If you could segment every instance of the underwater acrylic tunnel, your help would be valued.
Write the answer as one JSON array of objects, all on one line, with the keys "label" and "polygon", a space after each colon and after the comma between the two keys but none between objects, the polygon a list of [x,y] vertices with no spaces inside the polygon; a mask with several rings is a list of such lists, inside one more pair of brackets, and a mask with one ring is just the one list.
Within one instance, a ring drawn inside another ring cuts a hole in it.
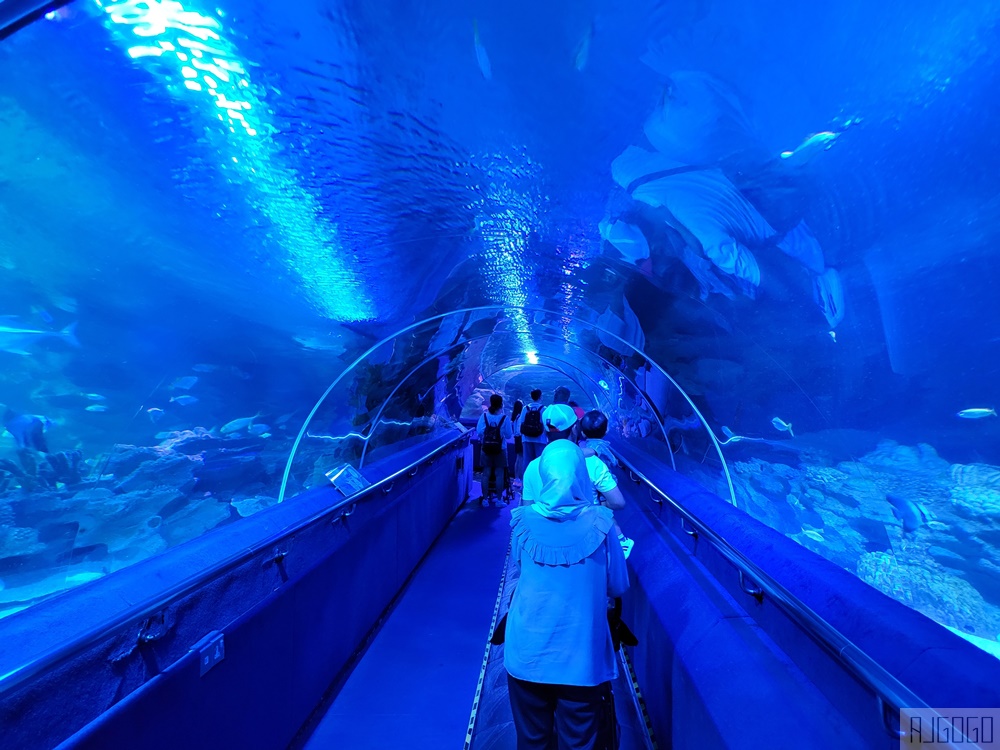
[{"label": "underwater acrylic tunnel", "polygon": [[[1000,7],[980,1],[946,12],[922,3],[850,1],[831,7],[693,0],[635,5],[517,1],[493,8],[442,1],[412,4],[148,0],[0,1],[0,572],[0,743],[5,747],[512,747],[514,734],[501,646],[486,643],[513,591],[508,507],[480,507],[478,419],[495,393],[508,413],[535,388],[608,415],[612,471],[626,503],[614,520],[632,542],[621,615],[639,641],[620,652],[614,692],[620,747],[909,747],[929,736],[953,747],[1000,714],[1000,369],[997,243],[1000,191],[997,135]],[[509,445],[512,480],[524,469]]]}]

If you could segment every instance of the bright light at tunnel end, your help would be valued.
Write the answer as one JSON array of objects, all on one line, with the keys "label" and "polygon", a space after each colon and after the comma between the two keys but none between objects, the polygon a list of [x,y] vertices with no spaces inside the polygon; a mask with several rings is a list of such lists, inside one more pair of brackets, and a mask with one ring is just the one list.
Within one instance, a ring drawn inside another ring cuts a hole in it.
[{"label": "bright light at tunnel end", "polygon": [[529,351],[525,353],[526,360],[528,364],[536,365],[539,364],[539,360],[538,355],[536,351]]}]

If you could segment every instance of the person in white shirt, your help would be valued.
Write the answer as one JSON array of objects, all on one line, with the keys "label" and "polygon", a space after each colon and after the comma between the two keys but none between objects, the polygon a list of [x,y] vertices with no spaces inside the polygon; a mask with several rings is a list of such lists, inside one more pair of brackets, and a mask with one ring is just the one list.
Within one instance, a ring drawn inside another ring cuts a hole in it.
[{"label": "person in white shirt", "polygon": [[[581,438],[579,444],[585,455],[590,476],[594,484],[598,501],[615,511],[624,509],[625,501],[615,479],[606,462],[610,461],[617,465],[617,461],[611,453],[609,443],[604,439],[608,428],[608,419],[600,410],[593,410],[586,413],[580,421]],[[622,547],[627,560],[634,545],[634,541],[626,537],[616,521],[613,531]]]},{"label": "person in white shirt", "polygon": [[521,435],[522,451],[523,458],[522,462],[521,477],[525,468],[533,461],[538,458],[548,441],[545,432],[544,424],[541,419],[543,405],[541,401],[542,393],[541,389],[535,389],[530,392],[531,401],[524,407],[514,425],[515,435]]},{"label": "person in white shirt", "polygon": [[477,424],[477,433],[481,442],[481,457],[480,461],[482,468],[481,482],[483,507],[489,507],[490,493],[490,481],[496,478],[494,502],[499,508],[505,505],[500,498],[500,494],[506,485],[507,459],[507,443],[513,439],[513,432],[507,415],[503,413],[503,397],[498,394],[491,394],[489,411],[483,413]]}]

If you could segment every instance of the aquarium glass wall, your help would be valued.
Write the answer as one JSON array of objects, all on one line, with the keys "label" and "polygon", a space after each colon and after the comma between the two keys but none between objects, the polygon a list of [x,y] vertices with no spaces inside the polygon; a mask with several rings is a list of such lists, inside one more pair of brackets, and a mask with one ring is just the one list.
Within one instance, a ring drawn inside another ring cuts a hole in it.
[{"label": "aquarium glass wall", "polygon": [[409,446],[456,434],[490,391],[521,398],[535,384],[567,383],[582,404],[612,411],[614,430],[801,544],[987,649],[996,650],[1000,626],[1000,305],[998,301],[1000,2],[847,1],[833,5],[725,0],[377,3],[239,0],[77,0],[40,16],[0,39],[0,171],[0,616],[10,614],[320,485],[330,461],[366,467]]}]

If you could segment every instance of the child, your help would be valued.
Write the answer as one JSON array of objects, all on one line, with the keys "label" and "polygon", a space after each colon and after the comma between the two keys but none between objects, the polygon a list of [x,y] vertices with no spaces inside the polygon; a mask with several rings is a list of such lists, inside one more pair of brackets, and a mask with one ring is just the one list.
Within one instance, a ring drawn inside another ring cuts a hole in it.
[{"label": "child", "polygon": [[[617,461],[611,452],[609,443],[604,439],[608,426],[608,419],[602,412],[594,410],[586,413],[580,422],[582,437],[579,444],[585,455],[588,472],[595,488],[595,495],[602,496],[605,504],[613,510],[624,509],[624,498],[617,486],[617,482],[608,467],[608,463],[617,467]],[[634,541],[626,537],[615,521],[614,529],[627,559],[634,545]],[[595,497],[595,502],[600,502],[600,497]]]}]

